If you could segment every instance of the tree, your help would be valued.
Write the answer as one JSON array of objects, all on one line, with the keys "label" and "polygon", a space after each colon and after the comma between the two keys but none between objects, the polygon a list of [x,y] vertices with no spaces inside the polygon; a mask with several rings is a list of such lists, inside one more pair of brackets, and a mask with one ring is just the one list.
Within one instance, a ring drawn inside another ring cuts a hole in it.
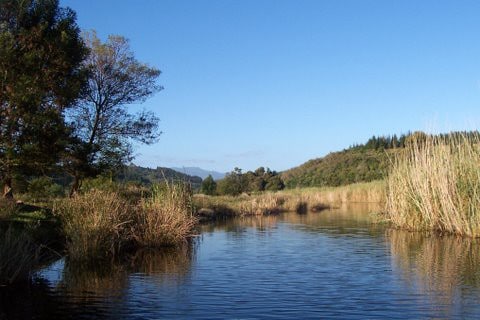
[{"label": "tree", "polygon": [[72,125],[73,134],[65,161],[65,166],[69,174],[73,176],[74,180],[71,190],[71,195],[80,187],[82,179],[89,176],[94,176],[106,170],[112,170],[132,159],[132,140],[147,144],[155,142],[160,134],[158,130],[158,119],[153,113],[144,111],[134,114],[128,112],[127,105],[143,102],[154,93],[164,89],[155,82],[160,74],[159,70],[137,61],[130,50],[128,40],[120,36],[109,36],[107,41],[103,44],[98,38],[95,32],[85,33],[84,39],[91,52],[86,61],[86,67],[89,71],[88,84],[84,95],[77,105],[69,115]]},{"label": "tree", "polygon": [[33,174],[44,173],[58,161],[60,153],[64,148],[68,131],[65,125],[63,111],[74,103],[85,82],[85,73],[82,67],[82,61],[86,58],[87,50],[80,36],[80,31],[76,23],[76,15],[71,9],[59,7],[58,0],[1,0],[0,5],[0,178],[4,185],[4,197],[13,198],[12,179],[17,174]]},{"label": "tree", "polygon": [[248,186],[248,182],[246,178],[246,175],[242,174],[242,169],[235,167],[233,171],[227,174],[223,179],[218,182],[217,189],[220,194],[227,195],[238,195],[246,191]]},{"label": "tree", "polygon": [[201,190],[202,193],[208,195],[214,195],[216,192],[217,185],[215,181],[211,175],[209,175],[202,181]]}]

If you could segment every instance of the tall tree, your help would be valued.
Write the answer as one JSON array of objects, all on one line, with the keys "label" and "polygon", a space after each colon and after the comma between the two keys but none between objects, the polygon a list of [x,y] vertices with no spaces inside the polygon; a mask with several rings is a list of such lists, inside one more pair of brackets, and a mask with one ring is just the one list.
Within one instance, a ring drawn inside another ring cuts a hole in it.
[{"label": "tall tree", "polygon": [[85,34],[84,39],[91,52],[86,61],[86,66],[89,71],[88,85],[85,94],[69,115],[73,128],[73,135],[68,155],[65,159],[65,166],[74,179],[71,191],[71,195],[80,187],[82,179],[89,176],[94,176],[103,171],[117,168],[132,158],[132,140],[147,144],[155,142],[160,134],[158,127],[158,118],[151,112],[141,111],[134,115],[127,110],[128,105],[144,102],[150,96],[164,88],[155,83],[161,72],[157,69],[149,66],[136,60],[129,46],[128,40],[120,36],[109,36],[107,41],[103,44],[94,31]]},{"label": "tall tree", "polygon": [[213,175],[208,175],[202,182],[201,187],[201,191],[203,194],[210,195],[214,195],[216,192],[217,185],[215,181],[212,176]]},{"label": "tall tree", "polygon": [[12,178],[17,173],[37,173],[45,171],[58,161],[58,153],[63,150],[67,129],[64,123],[63,110],[72,105],[84,85],[85,76],[82,63],[86,56],[87,49],[80,36],[80,31],[76,23],[76,15],[71,9],[59,7],[58,0],[0,0],[0,179],[4,185],[4,197],[13,197],[12,188]]}]

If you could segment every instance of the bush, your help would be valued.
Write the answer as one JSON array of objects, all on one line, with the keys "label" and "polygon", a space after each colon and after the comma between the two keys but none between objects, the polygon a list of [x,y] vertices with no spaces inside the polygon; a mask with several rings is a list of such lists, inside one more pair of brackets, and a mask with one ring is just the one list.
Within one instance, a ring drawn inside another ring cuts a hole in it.
[{"label": "bush", "polygon": [[64,195],[63,188],[59,185],[53,182],[51,178],[45,177],[38,177],[40,178],[35,178],[31,180],[28,184],[28,190],[27,188],[29,198],[34,202],[45,202],[53,198],[59,197]]}]

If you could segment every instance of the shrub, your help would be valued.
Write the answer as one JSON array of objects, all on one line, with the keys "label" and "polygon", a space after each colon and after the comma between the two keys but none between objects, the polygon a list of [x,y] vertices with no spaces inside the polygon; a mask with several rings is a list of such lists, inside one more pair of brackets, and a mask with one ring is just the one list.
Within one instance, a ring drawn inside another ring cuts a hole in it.
[{"label": "shrub", "polygon": [[38,177],[40,178],[35,178],[31,180],[28,184],[28,195],[30,199],[34,202],[43,202],[47,201],[52,198],[59,197],[64,195],[63,188],[59,185],[53,182],[51,178],[45,177]]}]

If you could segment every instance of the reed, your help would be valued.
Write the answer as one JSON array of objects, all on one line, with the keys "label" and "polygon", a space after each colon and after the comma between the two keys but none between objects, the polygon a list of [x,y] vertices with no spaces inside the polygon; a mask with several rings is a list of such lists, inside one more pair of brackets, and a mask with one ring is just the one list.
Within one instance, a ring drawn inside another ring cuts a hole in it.
[{"label": "reed", "polygon": [[192,191],[190,185],[186,183],[172,183],[166,182],[155,186],[154,185],[151,197],[143,200],[135,212],[134,221],[134,239],[140,246],[155,247],[175,245],[186,240],[192,233],[198,219],[194,215],[192,196]]},{"label": "reed", "polygon": [[385,184],[382,180],[366,183],[361,183],[338,187],[324,188],[306,188],[286,190],[275,192],[265,192],[251,195],[245,194],[236,197],[232,196],[217,196],[195,195],[195,204],[201,215],[208,215],[208,217],[219,215],[238,215],[242,216],[251,215],[264,215],[273,214],[285,211],[294,211],[298,213],[305,213],[309,211],[317,212],[332,207],[336,207],[346,203],[385,203]]},{"label": "reed", "polygon": [[27,232],[23,231],[19,232],[10,226],[8,228],[0,230],[0,284],[11,284],[15,282],[27,281],[30,277],[32,271],[39,261],[39,248],[35,245]]},{"label": "reed", "polygon": [[458,134],[445,137],[432,136],[412,137],[406,149],[393,160],[392,167],[387,180],[387,218],[396,226],[412,230],[432,230],[474,237],[480,237],[480,137]]},{"label": "reed", "polygon": [[132,219],[132,207],[114,192],[103,191],[94,189],[82,194],[77,194],[73,198],[57,201],[54,206],[54,214],[58,216],[62,223],[64,233],[67,239],[67,248],[70,258],[74,260],[83,260],[93,258],[102,258],[115,255],[130,239],[130,231]]},{"label": "reed", "polygon": [[17,213],[18,213],[18,208],[16,204],[13,200],[7,199],[0,197],[0,220],[5,220],[10,218]]}]

